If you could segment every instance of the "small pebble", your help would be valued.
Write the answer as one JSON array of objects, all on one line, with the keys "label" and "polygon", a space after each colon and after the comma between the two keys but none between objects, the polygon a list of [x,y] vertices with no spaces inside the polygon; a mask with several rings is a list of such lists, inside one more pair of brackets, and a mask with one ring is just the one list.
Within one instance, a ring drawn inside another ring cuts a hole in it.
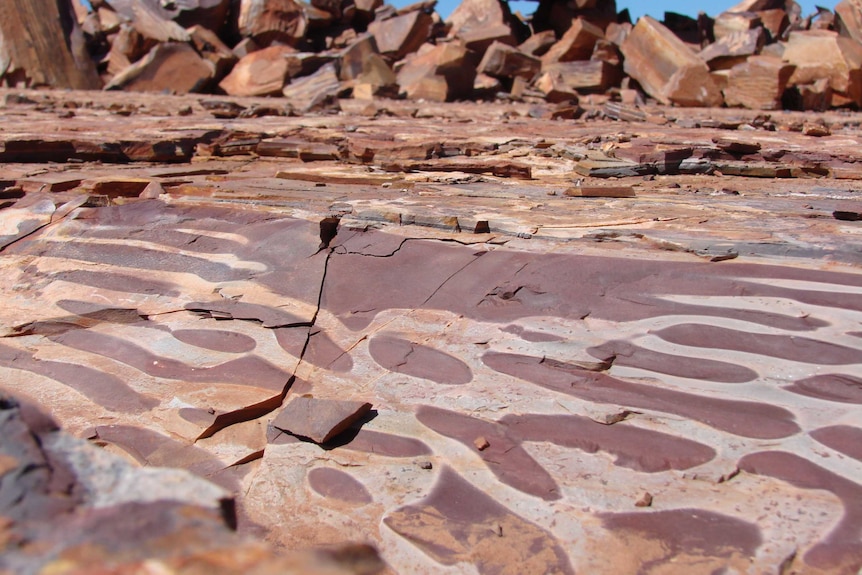
[{"label": "small pebble", "polygon": [[653,500],[653,496],[648,492],[644,492],[642,496],[635,503],[635,507],[651,507]]}]

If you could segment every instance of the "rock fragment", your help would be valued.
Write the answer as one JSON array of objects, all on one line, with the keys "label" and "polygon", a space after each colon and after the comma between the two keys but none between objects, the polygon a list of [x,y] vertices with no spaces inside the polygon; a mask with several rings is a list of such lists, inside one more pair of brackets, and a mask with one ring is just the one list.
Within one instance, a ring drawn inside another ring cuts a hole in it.
[{"label": "rock fragment", "polygon": [[326,443],[345,431],[368,414],[372,407],[371,403],[356,401],[321,399],[317,399],[310,397],[297,397],[290,401],[271,423],[273,427],[302,438],[306,438],[318,444]]},{"label": "rock fragment", "polygon": [[708,66],[667,28],[649,16],[642,17],[620,47],[625,59],[625,72],[637,80],[648,93],[664,104],[675,104],[683,106],[719,106],[724,99],[709,74]]}]

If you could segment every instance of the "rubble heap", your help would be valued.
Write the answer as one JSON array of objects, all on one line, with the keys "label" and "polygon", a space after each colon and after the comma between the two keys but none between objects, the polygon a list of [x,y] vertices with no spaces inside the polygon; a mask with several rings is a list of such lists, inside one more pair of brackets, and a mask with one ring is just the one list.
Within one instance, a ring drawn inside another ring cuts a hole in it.
[{"label": "rubble heap", "polygon": [[[666,12],[662,22],[647,16],[632,24],[627,10],[617,13],[615,0],[539,0],[532,17],[512,13],[504,0],[466,0],[444,21],[435,10],[436,0],[426,0],[398,9],[379,0],[185,0],[93,0],[88,8],[78,0],[35,0],[19,7],[18,3],[0,6],[0,80],[5,87],[49,86],[182,93],[194,92],[249,96],[287,96],[293,109],[308,110],[338,98],[388,97],[432,101],[505,98],[517,100],[577,103],[585,94],[600,94],[635,101],[648,95],[661,103],[683,106],[725,106],[770,110],[784,108],[811,110],[862,106],[862,0],[842,0],[833,11],[823,8],[806,17],[794,0],[745,0],[713,18],[701,13],[697,19]],[[57,14],[65,2],[72,2],[65,14]],[[48,41],[64,35],[66,42]]]}]

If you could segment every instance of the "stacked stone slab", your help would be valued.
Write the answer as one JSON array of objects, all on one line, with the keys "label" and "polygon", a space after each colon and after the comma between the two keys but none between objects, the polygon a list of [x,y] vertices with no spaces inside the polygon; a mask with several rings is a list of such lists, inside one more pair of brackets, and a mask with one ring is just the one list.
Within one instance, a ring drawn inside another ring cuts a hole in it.
[{"label": "stacked stone slab", "polygon": [[[662,104],[682,106],[738,106],[756,109],[862,107],[862,0],[841,0],[833,11],[823,8],[805,17],[795,0],[745,0],[712,18],[702,13],[697,19],[666,12],[662,21],[645,15],[632,25],[626,9],[618,14],[614,0],[540,0],[532,17],[513,14],[504,0],[463,0],[445,22],[435,10],[436,0],[425,0],[400,9],[377,0],[186,0],[180,3],[157,0],[93,0],[88,8],[79,0],[38,1],[4,4],[0,9],[0,85],[97,88],[180,93],[192,92],[287,98],[292,109],[309,109],[337,99],[388,97],[433,101],[498,98],[576,104],[583,94],[613,98],[632,88]],[[38,15],[58,12],[56,25]]]}]

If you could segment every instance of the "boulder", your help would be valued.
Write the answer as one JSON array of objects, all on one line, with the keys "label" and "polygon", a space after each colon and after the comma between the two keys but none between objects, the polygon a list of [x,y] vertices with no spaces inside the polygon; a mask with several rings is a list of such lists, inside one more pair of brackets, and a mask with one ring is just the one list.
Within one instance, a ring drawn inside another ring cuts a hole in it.
[{"label": "boulder", "polygon": [[119,89],[136,91],[182,93],[206,91],[216,71],[213,64],[202,59],[194,49],[187,44],[173,43],[163,43],[157,45],[143,58],[117,74],[104,89]]},{"label": "boulder", "polygon": [[862,107],[862,45],[833,31],[819,30],[790,32],[783,56],[786,61],[795,66],[795,71],[788,82],[794,86],[812,84],[821,79],[828,79],[832,92],[832,106],[854,105]]},{"label": "boulder", "polygon": [[780,109],[782,105],[782,99],[789,80],[794,70],[793,66],[779,59],[765,56],[752,56],[742,63],[731,68],[727,80],[727,85],[724,90],[725,101],[728,106],[740,106],[752,109],[773,110]]},{"label": "boulder", "polygon": [[548,64],[558,62],[565,62],[590,59],[596,42],[604,37],[603,30],[581,18],[576,18],[563,36],[542,57],[542,62]]},{"label": "boulder", "polygon": [[477,69],[478,73],[503,78],[513,78],[517,76],[530,80],[541,70],[542,63],[539,59],[524,53],[514,47],[495,41],[486,51],[484,56]]},{"label": "boulder", "polygon": [[468,48],[482,54],[495,41],[514,46],[518,43],[511,26],[512,16],[507,4],[498,0],[463,0],[446,21],[450,26],[449,38],[460,38]]},{"label": "boulder", "polygon": [[418,49],[430,37],[433,20],[429,15],[421,11],[414,11],[407,14],[380,21],[375,21],[368,26],[368,32],[374,37],[378,49],[380,53],[395,60],[399,60]]},{"label": "boulder", "polygon": [[229,75],[222,80],[219,86],[226,93],[233,96],[264,96],[280,94],[289,74],[289,64],[286,56],[294,54],[296,50],[288,46],[273,46],[252,53],[240,59]]},{"label": "boulder", "polygon": [[475,66],[471,65],[469,51],[461,41],[439,43],[435,46],[427,45],[415,55],[409,57],[396,75],[400,93],[411,99],[422,99],[434,101],[449,101],[471,95],[476,74]]},{"label": "boulder", "polygon": [[83,35],[77,23],[72,6],[68,0],[29,0],[25,2],[0,2],[0,80],[5,79],[7,84],[14,85],[20,83],[27,85],[79,89],[98,89],[102,84],[93,62],[87,53]]},{"label": "boulder", "polygon": [[668,29],[651,17],[643,16],[620,47],[625,59],[624,69],[627,74],[638,81],[646,92],[664,104],[672,103],[683,106],[720,106],[723,100],[721,93],[710,76],[708,66]]},{"label": "boulder", "polygon": [[260,46],[267,46],[275,42],[291,45],[296,45],[305,37],[307,26],[307,20],[302,5],[292,0],[241,0],[237,23],[240,34],[246,37],[252,37]]}]

